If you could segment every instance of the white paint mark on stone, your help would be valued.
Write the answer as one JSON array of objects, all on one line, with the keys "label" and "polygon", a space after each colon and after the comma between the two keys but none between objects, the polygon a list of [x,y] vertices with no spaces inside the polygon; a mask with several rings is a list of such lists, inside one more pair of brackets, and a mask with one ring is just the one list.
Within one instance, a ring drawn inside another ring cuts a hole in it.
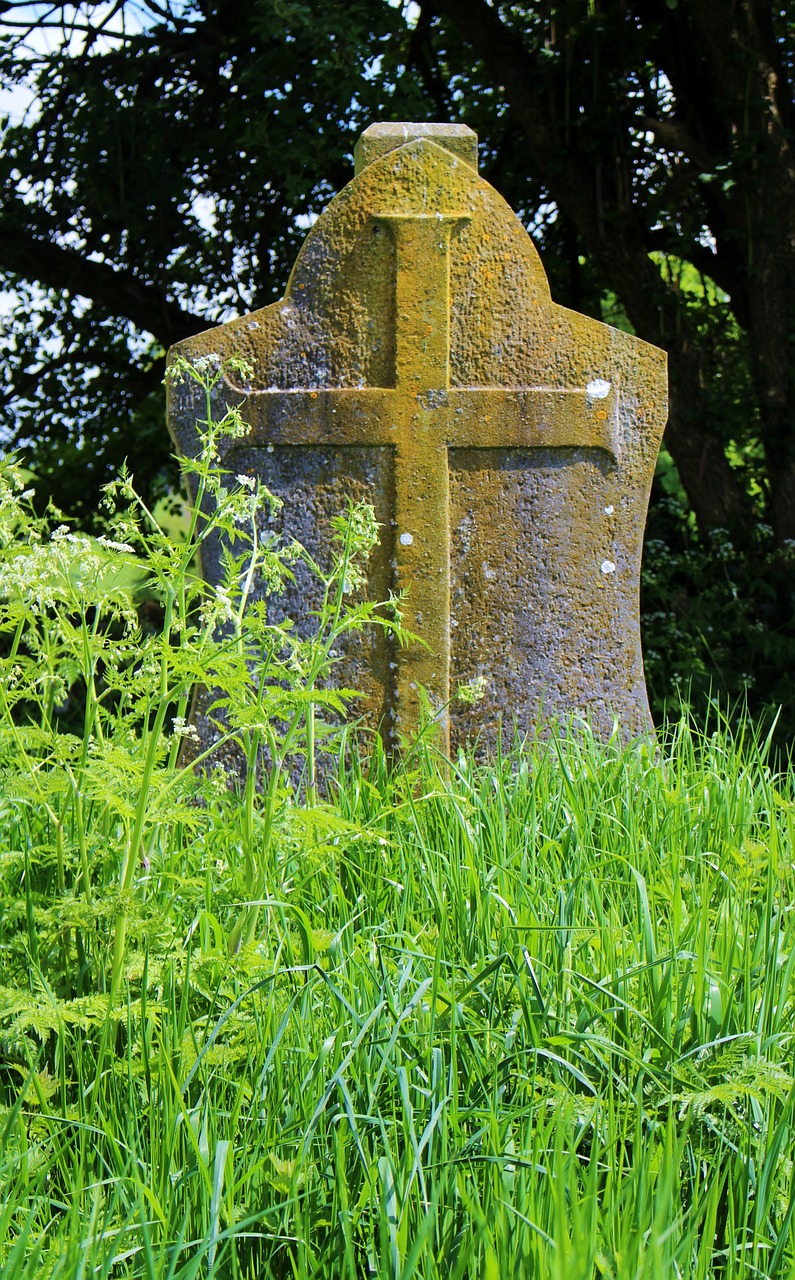
[{"label": "white paint mark on stone", "polygon": [[604,513],[609,516],[613,515],[615,509],[612,504],[604,507]]},{"label": "white paint mark on stone", "polygon": [[609,560],[604,560],[601,565],[601,572],[605,575],[609,575],[615,573],[616,569],[615,563]]},{"label": "white paint mark on stone", "polygon": [[405,532],[400,535],[399,542],[404,546],[409,546],[413,544],[413,536],[409,532]]},{"label": "white paint mark on stone", "polygon": [[589,399],[594,400],[599,400],[604,399],[609,395],[611,388],[610,382],[601,378],[595,379],[589,382],[586,387],[586,394]]}]

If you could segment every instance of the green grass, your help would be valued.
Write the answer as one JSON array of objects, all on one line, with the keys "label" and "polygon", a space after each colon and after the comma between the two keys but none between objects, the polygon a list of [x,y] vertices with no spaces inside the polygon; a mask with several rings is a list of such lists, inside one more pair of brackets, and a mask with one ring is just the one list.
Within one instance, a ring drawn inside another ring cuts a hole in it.
[{"label": "green grass", "polygon": [[[183,464],[197,495],[184,539],[169,538],[124,474],[106,493],[108,535],[92,541],[34,512],[18,465],[0,461],[0,1277],[4,1280],[297,1280],[526,1278],[530,1280],[728,1280],[793,1277],[795,789],[755,732],[674,725],[660,746],[601,744],[577,729],[484,764],[464,755],[447,767],[421,736],[391,769],[377,746],[366,759],[343,728],[352,696],[331,680],[341,650],[375,626],[402,644],[401,599],[366,601],[366,559],[380,536],[372,509],[361,502],[333,521],[327,563],[272,538],[267,521],[277,502],[254,478],[218,470],[219,441],[246,433],[238,408],[212,418],[226,364],[205,356],[171,371],[204,397],[200,456]],[[220,742],[248,764],[244,786],[187,749],[210,752],[187,719],[195,683],[211,687]],[[319,606],[292,626],[271,621],[268,602],[301,563],[314,579]],[[143,627],[127,588],[132,574],[161,609],[162,628]],[[196,556],[220,539],[225,549],[221,582],[196,578]],[[489,696],[485,678],[462,693]]]},{"label": "green grass", "polygon": [[[793,1184],[795,953],[795,787],[767,765],[763,743],[675,726],[660,750],[599,743],[577,732],[482,765],[462,756],[447,775],[421,745],[396,769],[343,750],[325,801],[305,808],[285,782],[265,823],[212,779],[159,815],[125,901],[126,943],[122,978],[109,1008],[123,841],[123,817],[64,783],[56,830],[52,784],[48,804],[3,802],[1,815],[0,1270],[4,1278],[379,1277],[697,1278],[790,1277],[795,1267]],[[230,956],[228,945],[245,898],[243,838],[254,840],[265,887],[253,940]]]}]

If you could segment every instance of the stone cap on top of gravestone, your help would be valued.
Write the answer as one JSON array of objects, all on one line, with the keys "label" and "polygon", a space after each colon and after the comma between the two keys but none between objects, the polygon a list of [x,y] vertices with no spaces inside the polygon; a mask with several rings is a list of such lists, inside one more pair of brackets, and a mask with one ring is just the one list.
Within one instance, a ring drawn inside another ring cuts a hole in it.
[{"label": "stone cap on top of gravestone", "polygon": [[[255,370],[246,387],[231,375],[217,399],[238,405],[250,429],[246,438],[229,442],[223,465],[234,474],[260,475],[285,504],[273,528],[297,539],[320,561],[328,556],[331,521],[353,496],[372,502],[383,531],[366,590],[372,600],[406,589],[405,622],[425,643],[392,648],[381,636],[350,644],[334,673],[339,683],[364,691],[364,715],[396,737],[418,723],[425,688],[447,746],[472,736],[491,746],[515,724],[524,732],[550,717],[584,716],[604,735],[617,719],[625,736],[651,729],[640,646],[639,575],[648,495],[667,413],[666,354],[635,337],[553,303],[539,254],[515,213],[477,171],[476,136],[463,126],[406,123],[371,125],[357,145],[357,174],[315,222],[297,259],[282,300],[177,345],[183,357],[243,355]],[[193,452],[201,407],[185,383],[169,390],[169,425],[180,450]],[[311,630],[315,584],[298,576],[281,602],[269,602],[270,616],[288,615]],[[486,687],[481,702],[457,702],[457,686]],[[202,560],[206,576],[218,580],[221,547]],[[203,742],[211,731],[197,718]]]},{"label": "stone cap on top of gravestone", "polygon": [[478,170],[478,141],[476,133],[467,126],[458,124],[396,122],[373,124],[364,131],[354,149],[355,176],[359,174],[365,167],[389,152],[412,141],[420,139],[436,143],[474,169]]}]

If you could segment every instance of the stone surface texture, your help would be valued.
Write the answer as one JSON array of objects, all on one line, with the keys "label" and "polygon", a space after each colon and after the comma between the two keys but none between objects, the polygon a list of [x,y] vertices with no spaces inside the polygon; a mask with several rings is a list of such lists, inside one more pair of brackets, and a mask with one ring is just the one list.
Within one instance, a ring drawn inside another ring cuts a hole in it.
[{"label": "stone surface texture", "polygon": [[[405,622],[430,646],[398,650],[376,634],[350,646],[334,678],[364,691],[366,715],[393,736],[415,725],[424,686],[438,715],[445,745],[477,736],[487,746],[515,723],[523,731],[548,718],[582,714],[604,735],[617,717],[627,737],[651,728],[640,647],[638,586],[648,493],[667,413],[666,354],[641,340],[552,303],[539,255],[514,213],[476,170],[476,136],[462,126],[393,124],[368,128],[356,148],[357,174],[315,223],[297,259],[282,301],[178,344],[183,357],[243,355],[256,369],[251,385],[226,384],[218,403],[240,403],[249,437],[231,441],[223,464],[234,472],[258,473],[286,505],[271,527],[282,528],[320,558],[329,553],[328,521],[351,497],[371,500],[383,529],[367,587],[372,598],[386,599],[389,588],[408,588]],[[169,425],[179,450],[194,453],[200,407],[188,383],[170,391]],[[315,587],[301,575],[273,611],[307,626]],[[456,688],[478,677],[485,679],[485,697],[472,706],[455,700]],[[218,566],[210,554],[202,569],[212,581]]]}]

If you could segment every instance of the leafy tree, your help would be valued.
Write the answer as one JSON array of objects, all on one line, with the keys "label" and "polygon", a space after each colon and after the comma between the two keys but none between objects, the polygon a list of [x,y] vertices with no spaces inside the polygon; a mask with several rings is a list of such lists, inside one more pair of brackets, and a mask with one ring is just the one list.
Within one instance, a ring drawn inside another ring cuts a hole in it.
[{"label": "leafy tree", "polygon": [[795,312],[795,161],[791,78],[795,8],[753,0],[728,6],[716,0],[642,0],[629,4],[570,3],[531,6],[494,8],[482,0],[434,0],[434,9],[454,22],[480,55],[491,78],[499,81],[532,161],[604,282],[613,290],[638,334],[670,351],[672,403],[667,443],[694,511],[703,525],[732,525],[748,516],[747,487],[735,472],[728,450],[738,423],[711,412],[708,357],[676,282],[651,255],[654,249],[686,260],[719,285],[731,301],[732,314],[745,331],[764,455],[764,506],[779,542],[795,539]]},{"label": "leafy tree", "polygon": [[[90,518],[99,486],[126,455],[144,487],[167,483],[169,443],[163,430],[159,388],[164,350],[177,339],[279,296],[309,220],[350,177],[352,147],[361,130],[376,118],[464,120],[480,133],[483,171],[520,213],[538,241],[557,300],[628,327],[670,353],[671,414],[651,525],[654,538],[669,550],[672,570],[647,579],[649,607],[685,631],[709,670],[708,617],[723,609],[706,589],[716,535],[724,549],[724,604],[743,598],[744,610],[735,610],[737,643],[761,625],[760,637],[724,687],[742,688],[741,669],[762,656],[777,677],[791,665],[793,643],[790,549],[795,540],[795,163],[792,90],[795,8],[790,0],[537,0],[513,4],[471,0],[428,0],[420,6],[375,0],[330,0],[322,7],[289,0],[141,0],[31,6],[6,1],[0,7],[6,38],[0,70],[6,86],[32,85],[36,100],[24,120],[6,124],[1,158],[0,271],[15,299],[1,393],[7,441],[33,440],[36,470],[64,507]],[[772,673],[765,696],[782,696]]]},{"label": "leafy tree", "polygon": [[[303,5],[243,1],[214,6],[144,4],[43,6],[31,28],[29,5],[0,5],[8,36],[0,62],[0,72],[8,85],[32,84],[37,96],[26,120],[6,126],[0,171],[2,190],[0,269],[21,295],[12,318],[4,398],[7,439],[35,442],[36,468],[66,508],[90,516],[99,485],[114,473],[120,456],[127,455],[142,484],[151,483],[169,458],[169,439],[141,429],[141,412],[151,422],[150,396],[159,397],[164,352],[173,341],[280,295],[307,221],[350,175],[344,158],[370,109],[357,103],[382,38],[397,24],[394,11],[365,3],[331,3],[316,15]],[[43,34],[52,38],[52,52],[37,52]]]}]

